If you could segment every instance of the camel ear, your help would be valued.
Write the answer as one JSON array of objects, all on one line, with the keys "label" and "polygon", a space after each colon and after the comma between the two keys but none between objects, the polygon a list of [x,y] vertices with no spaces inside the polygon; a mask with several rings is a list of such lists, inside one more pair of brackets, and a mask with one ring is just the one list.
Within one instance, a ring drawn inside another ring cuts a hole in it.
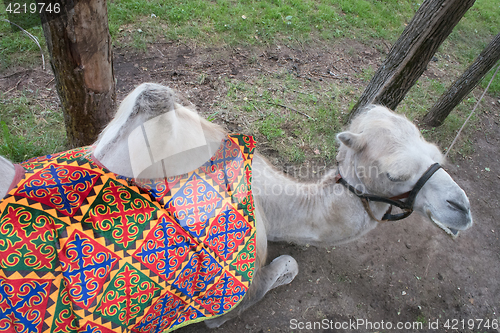
[{"label": "camel ear", "polygon": [[363,142],[360,134],[357,134],[347,131],[343,132],[342,132],[337,135],[337,139],[343,143],[343,144],[352,149],[356,151],[359,151],[363,146]]}]

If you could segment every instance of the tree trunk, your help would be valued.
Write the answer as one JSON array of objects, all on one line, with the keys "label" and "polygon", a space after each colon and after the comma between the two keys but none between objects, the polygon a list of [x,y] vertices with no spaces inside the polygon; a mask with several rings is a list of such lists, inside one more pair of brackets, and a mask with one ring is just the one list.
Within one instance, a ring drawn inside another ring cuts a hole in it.
[{"label": "tree trunk", "polygon": [[45,13],[41,14],[43,28],[51,58],[51,65],[55,75],[55,80],[64,115],[67,134],[70,147],[76,147],[92,144],[102,129],[111,119],[114,113],[116,96],[112,60],[112,45],[108,25],[106,0],[69,0],[62,0],[61,5],[61,13]]},{"label": "tree trunk", "polygon": [[426,124],[435,127],[441,125],[449,114],[474,88],[488,72],[500,59],[500,34],[498,34],[481,53],[462,75],[451,85],[447,91],[443,94],[426,115],[422,121]]},{"label": "tree trunk", "polygon": [[429,62],[441,44],[447,37],[469,8],[474,4],[475,0],[425,0],[392,48],[383,65],[379,68],[349,115],[349,120],[353,119],[365,105],[372,103],[382,104],[394,110],[425,70]]}]

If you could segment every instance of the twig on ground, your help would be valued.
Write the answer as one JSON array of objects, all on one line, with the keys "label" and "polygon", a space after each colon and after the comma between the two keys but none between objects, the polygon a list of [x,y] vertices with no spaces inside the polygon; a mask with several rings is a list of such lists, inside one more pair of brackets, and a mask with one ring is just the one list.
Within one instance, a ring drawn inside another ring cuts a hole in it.
[{"label": "twig on ground", "polygon": [[[185,70],[187,69],[177,70],[170,69],[168,70],[163,70],[152,72],[151,71],[150,75],[157,75],[166,73],[169,74],[173,75],[176,73],[182,75],[189,75],[189,73],[198,74],[204,74],[208,75],[208,73],[202,72],[201,73],[193,70]],[[217,74],[222,74],[220,73],[214,73]]]},{"label": "twig on ground", "polygon": [[302,318],[305,318],[305,315],[309,309],[316,307],[316,305],[313,305],[306,308],[306,309],[302,314]]},{"label": "twig on ground", "polygon": [[233,52],[234,52],[239,55],[247,59],[248,59],[248,56],[247,56],[243,54],[238,50],[235,48],[233,48]]},{"label": "twig on ground", "polygon": [[350,68],[356,72],[357,73],[358,73],[358,69],[357,71],[351,64],[349,64]]},{"label": "twig on ground", "polygon": [[252,105],[257,111],[259,113],[260,117],[260,119],[262,119],[266,116],[265,115],[259,108],[256,107],[258,106]]},{"label": "twig on ground", "polygon": [[[304,116],[308,118],[309,119],[313,119],[313,118],[305,113],[304,113],[289,106],[283,105],[281,104],[268,101],[259,100],[261,101],[259,101],[251,99],[248,99],[248,101],[252,101],[263,102],[268,104],[277,106],[288,109]],[[260,110],[254,105],[253,104],[254,108],[256,108],[260,113]]]},{"label": "twig on ground", "polygon": [[5,79],[18,75],[33,71],[33,69],[26,69],[28,70],[24,70],[13,73],[2,77],[0,77],[0,79]]},{"label": "twig on ground", "polygon": [[341,78],[330,75],[327,75],[315,72],[309,72],[310,75],[316,75],[327,78],[334,79],[339,79]]},{"label": "twig on ground", "polygon": [[[39,100],[36,100],[36,101],[44,111],[45,110],[48,108],[46,106],[42,104]],[[48,125],[48,122],[42,117],[41,119],[44,120]]]},{"label": "twig on ground", "polygon": [[495,144],[491,142],[488,140],[488,134],[486,133],[484,133],[485,136],[485,140],[488,144],[493,145]]},{"label": "twig on ground", "polygon": [[257,68],[257,70],[262,71],[264,71],[268,73],[269,74],[273,75],[273,76],[277,74],[277,73],[272,72],[265,69],[259,68]]},{"label": "twig on ground", "polygon": [[5,94],[6,94],[17,88],[22,79],[20,79],[16,84],[16,85],[4,93]]},{"label": "twig on ground", "polygon": [[[178,44],[181,44],[185,46],[189,49],[189,51],[194,53],[195,51],[192,50],[194,49],[187,44],[187,43],[180,41],[178,41]],[[196,46],[195,47],[196,49]]]},{"label": "twig on ground", "polygon": [[391,46],[386,43],[386,42],[382,40],[382,41],[387,48],[387,52],[389,53],[391,49]]},{"label": "twig on ground", "polygon": [[152,57],[147,57],[139,59],[134,59],[126,60],[118,62],[115,63],[119,64],[132,62],[136,62],[138,63],[142,61],[156,59],[159,57],[157,56],[150,56]]},{"label": "twig on ground", "polygon": [[161,57],[165,58],[165,56],[156,46],[155,48],[161,56]]},{"label": "twig on ground", "polygon": [[429,255],[427,255],[427,257],[429,260],[429,261],[426,268],[424,276],[426,279],[428,272],[428,271],[431,261]]},{"label": "twig on ground", "polygon": [[55,78],[53,77],[46,85],[46,87],[53,81],[54,81]]},{"label": "twig on ground", "polygon": [[323,273],[327,280],[331,283],[331,281],[326,274],[322,266],[320,266],[321,269]]},{"label": "twig on ground", "polygon": [[277,106],[288,109],[304,116],[308,118],[309,119],[313,119],[312,117],[307,114],[297,110],[289,106],[284,105],[272,102],[267,101],[263,101],[268,104]]}]

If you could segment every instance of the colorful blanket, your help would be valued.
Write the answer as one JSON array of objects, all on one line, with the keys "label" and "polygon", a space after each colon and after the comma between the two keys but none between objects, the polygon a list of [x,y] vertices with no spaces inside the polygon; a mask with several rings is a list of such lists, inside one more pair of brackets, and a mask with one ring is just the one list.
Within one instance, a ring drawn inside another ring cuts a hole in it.
[{"label": "colorful blanket", "polygon": [[0,203],[0,332],[168,332],[191,323],[201,321],[227,313],[242,300],[252,280],[255,262],[255,229],[251,188],[251,164],[254,148],[253,138],[241,135],[229,135],[212,159],[198,169],[185,175],[159,180],[138,181],[122,177],[105,169],[91,158],[91,148],[87,147],[29,160],[21,164],[25,170],[25,176]]}]

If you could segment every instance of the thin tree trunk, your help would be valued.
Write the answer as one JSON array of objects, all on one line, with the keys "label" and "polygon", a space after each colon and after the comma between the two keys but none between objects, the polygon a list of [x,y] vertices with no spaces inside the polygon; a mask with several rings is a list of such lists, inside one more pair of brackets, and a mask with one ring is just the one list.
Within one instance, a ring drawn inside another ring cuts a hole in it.
[{"label": "thin tree trunk", "polygon": [[112,45],[108,25],[106,0],[70,0],[63,0],[61,6],[62,12],[58,14],[52,13],[45,13],[41,15],[44,33],[51,58],[51,65],[55,75],[56,85],[63,109],[68,140],[71,147],[77,147],[93,143],[102,129],[111,119],[114,113],[116,95],[112,59]]},{"label": "thin tree trunk", "polygon": [[383,65],[379,68],[349,115],[349,120],[355,117],[365,105],[372,103],[382,104],[394,110],[424,71],[438,48],[447,37],[469,8],[474,4],[475,0],[425,0],[392,48]]},{"label": "thin tree trunk", "polygon": [[500,59],[500,32],[488,45],[468,68],[448,89],[439,99],[425,116],[423,122],[428,125],[435,127],[441,125],[452,110],[467,96],[489,71]]}]

